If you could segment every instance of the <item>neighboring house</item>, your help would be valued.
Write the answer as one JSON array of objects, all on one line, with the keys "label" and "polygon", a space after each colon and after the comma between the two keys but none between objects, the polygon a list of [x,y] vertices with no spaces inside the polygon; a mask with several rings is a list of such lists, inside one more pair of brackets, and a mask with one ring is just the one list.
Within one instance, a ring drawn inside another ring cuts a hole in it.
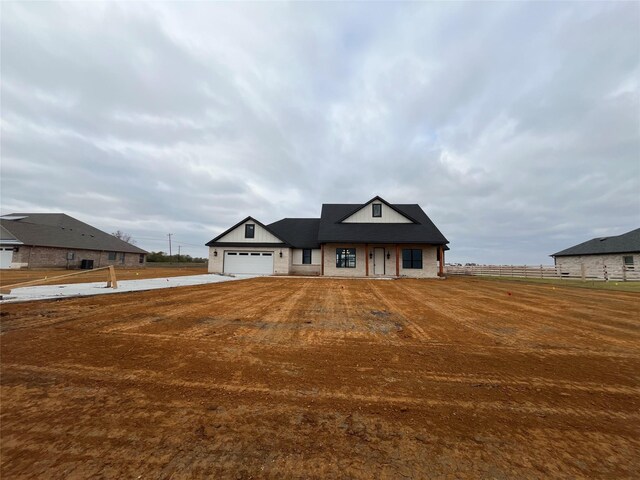
[{"label": "neighboring house", "polygon": [[288,218],[266,225],[251,217],[247,217],[206,244],[209,248],[209,273],[242,273],[288,275],[313,275],[363,277],[370,276],[417,277],[432,278],[442,275],[447,240],[418,204],[390,204],[378,196],[363,204],[323,204],[320,218]]},{"label": "neighboring house", "polygon": [[640,227],[624,234],[614,236],[595,238],[551,255],[561,274],[570,275],[587,272],[587,276],[603,277],[605,271],[633,271],[640,263]]},{"label": "neighboring house", "polygon": [[140,267],[145,265],[147,252],[65,214],[57,213],[17,213],[0,217],[0,268],[88,268],[92,261],[93,269],[110,265],[132,267]]}]

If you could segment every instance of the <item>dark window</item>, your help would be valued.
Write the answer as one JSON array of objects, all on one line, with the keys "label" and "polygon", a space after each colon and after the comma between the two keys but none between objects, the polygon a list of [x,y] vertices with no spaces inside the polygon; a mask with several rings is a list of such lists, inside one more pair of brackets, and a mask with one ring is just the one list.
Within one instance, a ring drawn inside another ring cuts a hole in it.
[{"label": "dark window", "polygon": [[439,263],[440,262],[441,256],[440,247],[436,247],[436,259]]},{"label": "dark window", "polygon": [[125,262],[125,253],[121,253],[120,256],[120,263],[124,264]]},{"label": "dark window", "polygon": [[251,256],[260,256],[260,253],[251,253]]},{"label": "dark window", "polygon": [[403,269],[422,269],[422,249],[403,249],[402,255],[403,263]]},{"label": "dark window", "polygon": [[245,227],[245,238],[254,238],[255,234],[255,225],[253,224],[246,224]]},{"label": "dark window", "polygon": [[145,256],[144,254],[140,254],[139,257],[139,263],[142,264],[143,264],[145,260]]},{"label": "dark window", "polygon": [[356,268],[356,248],[337,248],[336,251],[336,268]]},{"label": "dark window", "polygon": [[382,215],[382,204],[379,204],[376,203],[372,204],[372,216],[375,217],[381,217]]},{"label": "dark window", "polygon": [[312,262],[312,250],[310,249],[303,249],[302,256],[302,263],[305,264],[311,264]]},{"label": "dark window", "polygon": [[111,261],[115,261],[116,259],[116,252],[108,252],[108,260]]},{"label": "dark window", "polygon": [[234,256],[238,254],[234,252],[230,252],[226,254],[232,256]]},{"label": "dark window", "polygon": [[625,266],[628,267],[633,267],[634,265],[634,260],[633,256],[623,256],[623,261]]},{"label": "dark window", "polygon": [[243,252],[239,253],[239,255],[243,256],[247,256],[250,254],[246,253],[241,253]]},{"label": "dark window", "polygon": [[264,253],[261,255],[266,256],[272,256],[272,253]]}]

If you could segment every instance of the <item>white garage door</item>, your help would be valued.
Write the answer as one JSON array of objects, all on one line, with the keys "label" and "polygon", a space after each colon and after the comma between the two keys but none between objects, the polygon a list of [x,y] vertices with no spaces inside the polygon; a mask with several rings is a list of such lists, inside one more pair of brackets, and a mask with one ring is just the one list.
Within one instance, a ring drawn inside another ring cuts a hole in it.
[{"label": "white garage door", "polygon": [[12,259],[13,255],[13,247],[9,248],[0,248],[0,269],[7,269],[11,268]]},{"label": "white garage door", "polygon": [[251,274],[273,274],[273,252],[225,252],[224,261],[224,273]]}]

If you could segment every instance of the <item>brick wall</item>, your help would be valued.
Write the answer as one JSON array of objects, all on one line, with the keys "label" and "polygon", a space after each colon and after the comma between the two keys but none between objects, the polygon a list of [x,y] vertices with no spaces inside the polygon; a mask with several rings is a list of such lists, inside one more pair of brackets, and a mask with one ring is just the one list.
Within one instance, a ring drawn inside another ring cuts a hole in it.
[{"label": "brick wall", "polygon": [[[118,267],[135,268],[144,267],[147,261],[140,263],[140,254],[116,252],[114,261],[109,259],[109,252],[103,252],[92,250],[69,249],[50,247],[41,247],[19,246],[18,251],[13,253],[13,262],[17,267],[26,268],[65,268],[74,269],[79,268],[83,259],[94,260],[94,268],[104,267],[111,265]],[[68,259],[68,253],[73,253],[73,259]]]}]

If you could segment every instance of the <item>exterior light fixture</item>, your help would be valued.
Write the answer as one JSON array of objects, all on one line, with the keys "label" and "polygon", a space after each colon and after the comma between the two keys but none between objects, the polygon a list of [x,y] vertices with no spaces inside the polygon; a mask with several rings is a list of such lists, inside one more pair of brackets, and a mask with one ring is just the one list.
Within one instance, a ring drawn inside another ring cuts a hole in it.
[{"label": "exterior light fixture", "polygon": [[215,256],[213,257],[217,257],[218,253],[216,252],[218,251],[214,249],[213,255]]},{"label": "exterior light fixture", "polygon": [[371,251],[369,254],[369,258],[372,259],[373,258],[373,254]]},{"label": "exterior light fixture", "polygon": [[390,252],[387,252],[386,257],[388,259],[390,259]]},{"label": "exterior light fixture", "polygon": [[284,257],[283,256],[282,250],[280,250],[279,255],[280,258]]}]

